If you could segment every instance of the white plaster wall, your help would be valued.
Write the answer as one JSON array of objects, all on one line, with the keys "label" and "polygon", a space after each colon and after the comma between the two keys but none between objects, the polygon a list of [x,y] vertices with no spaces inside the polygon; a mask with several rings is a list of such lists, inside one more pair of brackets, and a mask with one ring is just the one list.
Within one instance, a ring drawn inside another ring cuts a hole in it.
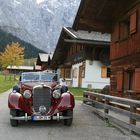
[{"label": "white plaster wall", "polygon": [[[101,75],[101,67],[104,65],[99,61],[93,61],[91,66],[89,63],[90,60],[86,60],[85,69],[85,78],[82,79],[82,87],[85,88],[86,88],[90,85],[92,88],[97,89],[102,89],[105,85],[109,85],[110,83],[110,78],[102,78]],[[83,63],[79,63],[74,65],[73,64],[72,69],[77,68],[77,78],[72,78],[72,86],[74,87],[78,87],[78,82],[79,70],[79,66],[83,65],[81,64]]]},{"label": "white plaster wall", "polygon": [[85,77],[82,82],[82,87],[87,88],[89,84],[93,87],[91,88],[98,89],[102,89],[105,85],[109,85],[110,83],[110,78],[102,78],[101,75],[101,69],[103,65],[100,61],[92,61],[92,65],[89,64],[89,61],[91,60],[86,60],[85,75]]}]

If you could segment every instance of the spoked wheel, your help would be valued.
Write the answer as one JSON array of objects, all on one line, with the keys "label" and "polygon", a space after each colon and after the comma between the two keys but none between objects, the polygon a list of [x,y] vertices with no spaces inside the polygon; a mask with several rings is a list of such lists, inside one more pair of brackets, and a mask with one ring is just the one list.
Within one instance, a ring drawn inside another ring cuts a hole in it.
[{"label": "spoked wheel", "polygon": [[63,113],[63,115],[67,117],[71,116],[72,118],[68,119],[64,119],[64,125],[69,126],[71,126],[73,120],[73,110],[65,110]]},{"label": "spoked wheel", "polygon": [[[10,115],[14,117],[18,116],[18,110],[12,109],[10,109]],[[18,122],[19,124],[18,120],[16,120],[10,119],[10,122],[11,126],[15,127],[18,126]]]}]

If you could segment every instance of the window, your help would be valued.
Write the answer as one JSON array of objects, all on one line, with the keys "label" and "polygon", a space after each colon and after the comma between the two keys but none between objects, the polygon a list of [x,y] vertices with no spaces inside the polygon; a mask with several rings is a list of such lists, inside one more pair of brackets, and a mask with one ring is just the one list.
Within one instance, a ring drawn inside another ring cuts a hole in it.
[{"label": "window", "polygon": [[71,78],[71,69],[65,69],[65,78]]},{"label": "window", "polygon": [[123,40],[128,38],[130,33],[130,18],[128,18],[120,22],[120,40]]},{"label": "window", "polygon": [[64,78],[64,72],[65,74],[64,69],[65,68],[61,68],[60,75],[61,78]]},{"label": "window", "polygon": [[63,78],[71,78],[71,69],[69,68],[62,68],[61,71],[60,77]]},{"label": "window", "polygon": [[111,69],[108,67],[102,67],[101,70],[101,77],[104,78],[109,78],[111,73]]},{"label": "window", "polygon": [[123,40],[128,38],[131,34],[136,33],[137,29],[137,12],[136,10],[132,12],[131,12],[130,16],[126,17],[119,22],[120,23],[115,24],[114,28],[113,29],[113,36],[112,41],[115,42],[119,40]]},{"label": "window", "polygon": [[77,78],[78,72],[78,68],[74,68],[73,71],[73,78]]},{"label": "window", "polygon": [[85,79],[85,61],[83,61],[82,66],[82,75],[81,73],[83,79],[84,77]]},{"label": "window", "polygon": [[125,71],[124,74],[124,90],[133,90],[134,84],[134,72],[132,71]]},{"label": "window", "polygon": [[136,68],[135,71],[134,78],[135,84],[134,88],[136,89],[134,90],[140,90],[140,68]]}]

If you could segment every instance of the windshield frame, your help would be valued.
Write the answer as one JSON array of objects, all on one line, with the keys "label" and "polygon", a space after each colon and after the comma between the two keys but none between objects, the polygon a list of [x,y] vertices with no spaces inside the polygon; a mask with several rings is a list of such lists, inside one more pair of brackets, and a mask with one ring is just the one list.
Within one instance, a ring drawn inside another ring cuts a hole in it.
[{"label": "windshield frame", "polygon": [[[57,73],[47,72],[25,72],[21,74],[21,82],[46,82],[44,81],[49,82],[54,82],[52,81],[58,82],[58,74]],[[45,75],[46,76],[48,76],[44,79],[43,79]],[[27,76],[26,78],[24,77]],[[29,77],[30,76],[32,77]]]}]

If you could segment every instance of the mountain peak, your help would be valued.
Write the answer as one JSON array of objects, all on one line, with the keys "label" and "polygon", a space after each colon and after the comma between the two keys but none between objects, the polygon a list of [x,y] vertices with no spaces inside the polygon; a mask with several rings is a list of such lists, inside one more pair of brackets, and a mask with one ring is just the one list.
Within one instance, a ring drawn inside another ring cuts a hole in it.
[{"label": "mountain peak", "polygon": [[49,52],[54,50],[55,47],[62,28],[62,26],[71,26],[73,22],[77,10],[79,6],[80,0],[64,0],[66,1],[58,0],[9,0],[0,0],[1,1],[0,10],[0,28],[5,31],[14,35],[23,40],[32,44],[38,48]]}]

